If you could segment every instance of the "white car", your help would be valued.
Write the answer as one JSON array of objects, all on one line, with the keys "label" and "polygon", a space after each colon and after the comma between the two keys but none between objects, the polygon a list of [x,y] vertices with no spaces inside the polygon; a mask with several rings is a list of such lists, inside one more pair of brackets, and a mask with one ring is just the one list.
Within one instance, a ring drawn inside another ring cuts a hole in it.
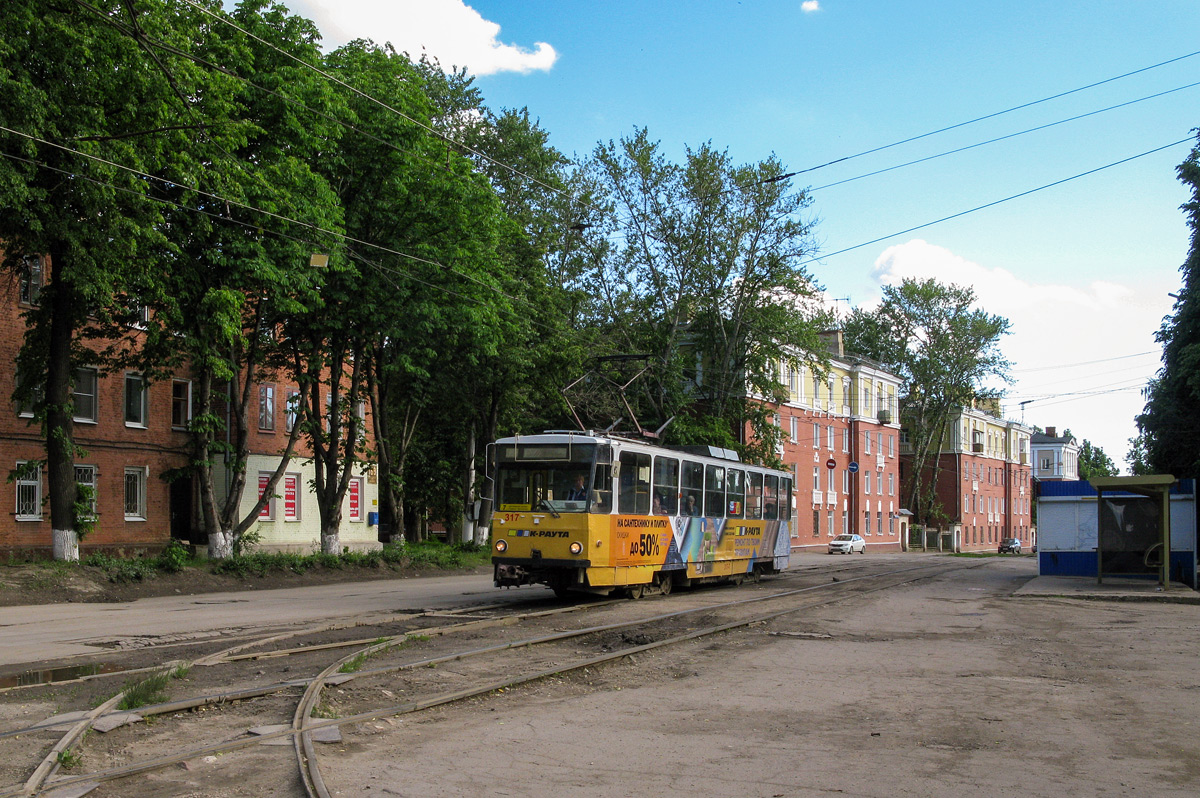
[{"label": "white car", "polygon": [[866,544],[864,538],[856,534],[841,534],[828,543],[828,554],[840,553],[851,554],[855,552],[864,553]]}]

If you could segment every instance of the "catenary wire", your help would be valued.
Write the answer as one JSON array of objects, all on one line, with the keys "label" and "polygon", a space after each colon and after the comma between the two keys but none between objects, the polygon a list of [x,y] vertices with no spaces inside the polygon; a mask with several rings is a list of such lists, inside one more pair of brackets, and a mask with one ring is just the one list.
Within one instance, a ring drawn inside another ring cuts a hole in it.
[{"label": "catenary wire", "polygon": [[879,152],[993,118],[1067,96],[1200,55],[1200,51],[1195,51],[1190,53],[1089,84],[1043,98],[1025,103],[898,141],[839,158],[825,163],[788,173],[771,179],[777,181],[814,171],[821,168]]},{"label": "catenary wire", "polygon": [[[170,183],[218,201],[268,215],[279,221],[297,224],[310,230],[391,254],[434,266],[476,283],[518,304],[523,303],[536,310],[527,300],[507,294],[500,289],[438,262],[369,242],[355,239],[338,232],[256,208],[236,200],[227,200],[223,197],[160,178],[55,144],[51,145],[132,173],[141,177]],[[249,229],[265,233],[298,243],[310,244],[314,242],[274,230],[240,221],[232,218],[163,198],[155,197],[88,176],[72,172],[21,156],[0,152],[1,156],[133,195],[149,201],[165,204]],[[384,266],[350,251],[347,255],[370,267],[387,271],[426,286],[431,289],[469,301],[481,303],[480,299],[462,294],[451,289],[431,283],[403,270]],[[557,329],[532,317],[525,317],[530,324],[551,331]],[[44,143],[40,139],[0,126],[0,130],[16,134]]]},{"label": "catenary wire", "polygon": [[899,236],[904,235],[983,210],[1088,176],[1179,145],[1192,142],[1193,138],[1189,137],[1080,173],[1016,194],[899,231],[800,262],[797,266],[803,266],[881,242]]},{"label": "catenary wire", "polygon": [[1199,86],[1200,82],[1194,82],[1183,86],[1179,87],[1071,117],[1030,128],[995,138],[942,152],[823,185],[806,189],[805,193],[810,195],[815,192],[842,185],[866,178],[872,177],[955,154],[967,151],[1082,119]]},{"label": "catenary wire", "polygon": [[1157,350],[1150,350],[1143,352],[1089,361],[1077,362],[1049,366],[1033,367],[1022,369],[1013,369],[1013,373],[1028,373],[1040,371],[1057,370],[1068,368],[1080,367],[1150,355],[1158,355],[1161,353]]}]

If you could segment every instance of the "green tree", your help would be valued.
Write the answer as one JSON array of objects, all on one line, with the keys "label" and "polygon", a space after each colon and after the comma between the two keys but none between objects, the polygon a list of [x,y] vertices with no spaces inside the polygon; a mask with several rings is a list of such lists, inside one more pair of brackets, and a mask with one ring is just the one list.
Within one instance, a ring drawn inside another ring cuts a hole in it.
[{"label": "green tree", "polygon": [[[1114,476],[1119,475],[1119,470],[1112,459],[1099,447],[1085,438],[1080,445],[1077,462],[1079,478],[1085,480],[1089,480],[1093,477]],[[1064,436],[1074,438],[1069,429],[1064,431]]]},{"label": "green tree", "polygon": [[193,112],[222,101],[220,91],[209,93],[210,77],[195,64],[180,64],[170,73],[159,64],[151,39],[187,53],[200,38],[200,9],[168,0],[142,0],[136,4],[106,0],[90,4],[48,4],[39,0],[8,0],[0,17],[0,110],[6,157],[0,161],[0,239],[5,245],[4,266],[12,272],[24,269],[28,258],[46,256],[46,282],[37,308],[26,315],[27,332],[18,362],[22,379],[17,398],[35,398],[46,441],[46,465],[54,556],[65,560],[78,558],[72,382],[76,368],[86,364],[105,366],[99,353],[79,340],[90,319],[128,315],[119,305],[150,255],[163,249],[163,205],[146,199],[153,186],[143,175],[157,173],[188,150],[201,125]]},{"label": "green tree", "polygon": [[905,279],[899,286],[884,286],[881,304],[873,311],[854,311],[844,327],[847,349],[882,362],[904,379],[901,419],[914,453],[906,500],[918,523],[936,523],[945,512],[936,501],[938,476],[937,459],[951,433],[950,421],[961,409],[988,395],[982,385],[990,378],[1007,379],[1009,364],[999,349],[999,339],[1009,331],[1009,321],[975,308],[976,296],[970,288],[941,284],[934,280]]},{"label": "green tree", "polygon": [[1176,297],[1172,314],[1166,318],[1156,336],[1163,346],[1162,368],[1146,389],[1147,400],[1143,412],[1138,416],[1139,438],[1145,449],[1145,463],[1155,472],[1173,474],[1180,477],[1200,476],[1200,418],[1193,411],[1200,403],[1200,132],[1197,143],[1177,170],[1179,179],[1190,192],[1190,199],[1182,205],[1191,231],[1191,242],[1188,255],[1181,267],[1184,282]]},{"label": "green tree", "polygon": [[[773,462],[775,430],[761,407],[780,397],[779,362],[820,356],[819,324],[804,306],[817,287],[800,262],[813,251],[810,226],[802,217],[810,201],[804,193],[790,190],[783,165],[775,159],[735,166],[728,153],[707,144],[687,150],[682,164],[671,162],[643,128],[620,140],[599,145],[584,169],[583,184],[597,200],[581,210],[588,225],[572,255],[584,294],[591,299],[582,320],[597,329],[597,355],[644,355],[645,372],[630,387],[630,400],[639,424],[651,430],[671,420],[668,437],[682,443],[703,442],[739,448],[749,460]],[[590,412],[596,422],[608,425],[618,411],[598,406]],[[748,423],[754,431],[747,439],[740,435]]]},{"label": "green tree", "polygon": [[1128,439],[1129,448],[1126,455],[1126,459],[1130,467],[1130,475],[1148,475],[1156,473],[1149,461],[1145,434],[1140,434]]},{"label": "green tree", "polygon": [[326,302],[342,312],[325,315],[311,326],[313,347],[326,353],[324,361],[312,361],[323,370],[335,417],[345,422],[313,427],[310,435],[318,468],[317,491],[322,510],[323,547],[329,538],[350,468],[361,452],[362,428],[355,408],[360,400],[370,400],[381,477],[381,512],[396,531],[403,520],[407,457],[429,411],[444,405],[459,406],[481,357],[494,353],[501,338],[495,330],[509,309],[503,262],[497,255],[499,205],[488,183],[446,139],[430,133],[437,113],[425,91],[425,78],[403,54],[360,40],[331,54],[326,64],[343,80],[380,102],[357,95],[348,100],[359,135],[344,136],[337,152],[323,164],[345,208],[347,234],[355,241],[371,241],[376,247],[352,246],[348,270],[326,284]]},{"label": "green tree", "polygon": [[[197,478],[201,517],[212,558],[229,556],[241,535],[258,522],[260,509],[269,501],[299,442],[310,388],[303,366],[308,353],[291,330],[300,319],[325,311],[319,292],[322,276],[308,264],[314,251],[331,252],[341,222],[338,199],[312,166],[341,130],[327,120],[340,106],[327,83],[307,66],[320,65],[319,35],[312,23],[264,0],[246,0],[231,14],[238,27],[214,25],[198,55],[225,68],[212,79],[228,81],[228,101],[188,150],[191,159],[164,173],[173,207],[168,213],[169,248],[144,274],[142,302],[154,310],[146,331],[147,345],[141,357],[146,370],[190,369],[194,380],[194,414],[189,424],[193,463],[176,477]],[[240,503],[251,481],[247,472],[251,433],[265,422],[257,416],[262,388],[261,383],[299,383],[300,395],[290,403],[288,419],[299,418],[289,430],[276,465],[256,504],[243,514]]]}]

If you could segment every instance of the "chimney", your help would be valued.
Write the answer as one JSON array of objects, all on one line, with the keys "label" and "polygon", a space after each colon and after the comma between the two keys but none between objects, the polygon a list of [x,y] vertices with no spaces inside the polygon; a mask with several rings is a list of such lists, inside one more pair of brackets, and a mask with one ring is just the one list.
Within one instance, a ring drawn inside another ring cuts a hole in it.
[{"label": "chimney", "polygon": [[819,333],[819,337],[825,345],[830,354],[835,357],[841,358],[845,356],[844,352],[843,335],[842,330],[828,330]]},{"label": "chimney", "polygon": [[1048,437],[1055,438],[1057,437],[1056,431],[1056,427],[1052,426],[1048,426],[1050,427],[1046,427],[1046,433],[1045,433]]}]

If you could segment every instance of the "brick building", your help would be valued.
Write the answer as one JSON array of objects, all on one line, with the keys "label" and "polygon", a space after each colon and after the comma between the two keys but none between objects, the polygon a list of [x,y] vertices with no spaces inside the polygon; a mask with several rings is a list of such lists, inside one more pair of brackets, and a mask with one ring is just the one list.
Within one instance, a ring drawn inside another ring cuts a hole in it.
[{"label": "brick building", "polygon": [[[926,467],[926,485],[932,476],[932,469],[938,469],[936,497],[947,520],[940,525],[928,524],[941,534],[942,548],[963,552],[993,550],[1003,538],[1019,538],[1026,548],[1036,544],[1036,530],[1032,523],[1033,498],[1030,459],[1030,439],[1034,430],[1017,422],[1001,419],[997,402],[981,402],[975,406],[961,409],[948,423],[945,446]],[[908,481],[913,471],[912,451],[906,437],[903,443],[905,486],[905,496],[909,491]],[[932,537],[927,537],[927,545],[936,546]]]},{"label": "brick building", "polygon": [[[127,554],[157,550],[173,538],[196,544],[207,543],[198,520],[197,490],[188,477],[168,483],[162,475],[189,464],[187,424],[192,415],[192,380],[186,371],[154,382],[135,372],[105,373],[94,367],[80,367],[74,372],[74,439],[83,452],[75,460],[76,481],[94,488],[94,527],[81,542],[81,551],[107,550]],[[0,553],[49,555],[52,542],[44,472],[31,474],[17,471],[28,462],[45,460],[45,440],[29,409],[9,403],[0,414],[0,463],[12,479],[13,510],[0,517]],[[310,487],[315,470],[304,449],[299,449],[255,528],[265,550],[319,551],[320,530],[318,509]],[[257,384],[257,427],[251,429],[247,487],[241,499],[241,515],[251,512],[260,494],[256,490],[277,465],[295,416],[289,404],[298,393],[294,386],[277,380]],[[33,259],[22,275],[0,277],[0,360],[14,364],[25,333],[24,313],[36,305],[44,273],[42,260]],[[342,509],[341,544],[356,549],[378,547],[374,515],[378,503],[374,473],[367,467],[354,475]],[[11,397],[16,386],[16,368],[0,372],[0,396]],[[218,492],[228,488],[228,474],[217,468]]]},{"label": "brick building", "polygon": [[858,533],[866,539],[868,551],[901,550],[904,538],[905,517],[901,507],[899,473],[899,429],[896,399],[901,379],[871,361],[845,353],[840,331],[824,335],[831,358],[831,368],[826,377],[808,367],[793,368],[781,363],[780,381],[787,387],[788,400],[774,407],[776,422],[784,436],[779,454],[787,469],[793,471],[795,487],[792,549],[824,551],[830,539],[840,533]]}]

